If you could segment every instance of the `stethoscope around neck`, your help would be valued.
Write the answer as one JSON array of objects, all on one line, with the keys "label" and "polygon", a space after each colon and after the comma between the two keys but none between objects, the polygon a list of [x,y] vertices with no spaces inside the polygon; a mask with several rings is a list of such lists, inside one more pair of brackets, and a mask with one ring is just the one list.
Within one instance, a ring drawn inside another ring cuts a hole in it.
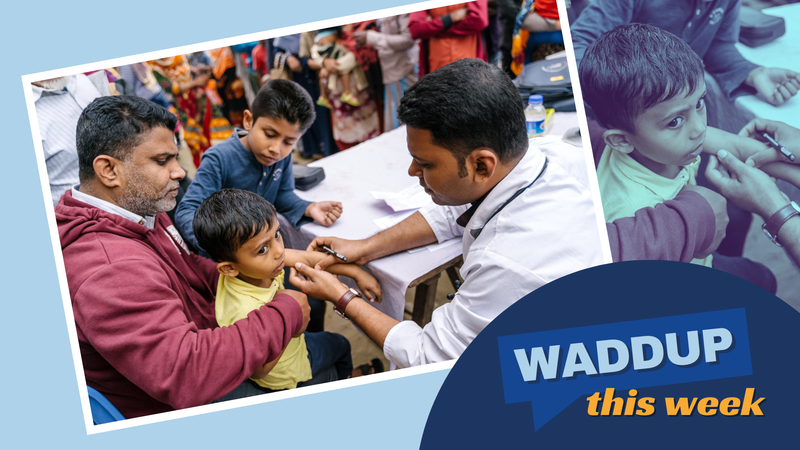
[{"label": "stethoscope around neck", "polygon": [[515,192],[512,196],[508,199],[487,219],[483,226],[479,228],[474,228],[469,231],[471,236],[475,239],[481,234],[484,228],[488,223],[493,218],[499,213],[514,200],[519,196],[526,190],[532,186],[544,173],[548,165],[548,160],[545,156],[545,160],[542,168],[539,173],[531,183]]}]

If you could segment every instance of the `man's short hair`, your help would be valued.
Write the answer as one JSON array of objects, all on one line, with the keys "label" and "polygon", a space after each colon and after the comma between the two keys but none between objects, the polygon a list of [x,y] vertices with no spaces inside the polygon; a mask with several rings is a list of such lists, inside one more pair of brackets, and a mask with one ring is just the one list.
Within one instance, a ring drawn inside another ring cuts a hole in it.
[{"label": "man's short hair", "polygon": [[600,36],[587,50],[580,64],[579,77],[584,100],[590,106],[604,126],[635,133],[635,120],[644,111],[681,93],[688,87],[690,95],[697,88],[705,75],[702,61],[689,45],[673,34],[650,25],[634,23],[617,27]]},{"label": "man's short hair", "polygon": [[277,220],[277,212],[271,203],[255,193],[243,190],[226,188],[216,192],[203,201],[195,213],[193,221],[193,230],[198,243],[212,258],[219,262],[237,262],[236,253],[245,243],[266,229],[270,229]]},{"label": "man's short hair", "polygon": [[93,163],[98,156],[105,155],[124,161],[131,153],[134,148],[142,143],[142,136],[153,128],[162,127],[174,131],[178,119],[166,109],[148,100],[132,96],[103,96],[95,99],[84,109],[79,118],[76,130],[76,142],[79,165],[79,177],[82,182],[93,179],[95,175]]},{"label": "man's short hair", "polygon": [[301,132],[305,132],[313,123],[315,119],[314,103],[306,90],[293,81],[281,79],[274,79],[267,82],[258,92],[251,106],[250,110],[253,117],[253,124],[260,117],[265,117],[273,119],[283,119],[292,124],[298,124]]},{"label": "man's short hair", "polygon": [[500,69],[478,59],[460,59],[425,76],[406,91],[398,106],[398,116],[400,121],[410,127],[430,131],[432,144],[450,150],[459,162],[459,176],[466,176],[465,158],[475,149],[485,147],[492,149],[504,163],[516,160],[526,153],[528,145],[526,122],[522,98],[508,76]]}]

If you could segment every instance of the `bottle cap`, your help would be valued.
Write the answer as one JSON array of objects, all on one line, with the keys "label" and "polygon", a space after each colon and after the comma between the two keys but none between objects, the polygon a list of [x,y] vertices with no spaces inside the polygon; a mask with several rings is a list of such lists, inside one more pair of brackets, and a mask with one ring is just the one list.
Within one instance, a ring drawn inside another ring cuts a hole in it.
[{"label": "bottle cap", "polygon": [[530,104],[538,105],[543,103],[543,96],[541,95],[536,94],[530,96],[528,102]]}]

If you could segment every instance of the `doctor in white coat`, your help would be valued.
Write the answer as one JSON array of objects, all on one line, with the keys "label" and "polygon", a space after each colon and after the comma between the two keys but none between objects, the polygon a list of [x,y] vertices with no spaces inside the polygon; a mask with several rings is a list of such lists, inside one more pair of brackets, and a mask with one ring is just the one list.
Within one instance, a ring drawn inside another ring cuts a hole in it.
[{"label": "doctor in white coat", "polygon": [[307,294],[334,303],[336,311],[356,323],[399,368],[457,358],[484,327],[514,302],[541,286],[560,277],[603,262],[597,219],[588,187],[571,174],[586,170],[584,166],[563,168],[528,142],[523,106],[516,88],[501,70],[477,59],[462,59],[427,75],[405,93],[398,109],[399,118],[407,127],[407,142],[412,159],[408,174],[417,177],[436,205],[416,213],[400,223],[365,240],[350,241],[333,237],[316,238],[309,247],[310,251],[325,245],[346,256],[349,262],[360,264],[400,251],[462,235],[464,263],[460,271],[464,282],[451,302],[436,309],[429,324],[422,328],[412,321],[398,321],[378,311],[328,273],[317,270],[342,261],[330,256],[314,269],[300,264],[292,269],[291,282]]}]

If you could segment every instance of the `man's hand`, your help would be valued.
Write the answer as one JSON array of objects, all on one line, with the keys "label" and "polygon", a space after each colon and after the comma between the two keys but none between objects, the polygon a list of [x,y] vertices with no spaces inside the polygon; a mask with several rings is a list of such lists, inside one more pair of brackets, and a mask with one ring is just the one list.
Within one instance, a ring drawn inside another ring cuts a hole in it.
[{"label": "man's hand", "polygon": [[294,334],[293,333],[293,337],[298,337],[304,332],[305,332],[310,319],[310,312],[311,310],[307,300],[307,296],[305,293],[293,290],[284,289],[278,291],[275,295],[282,294],[286,294],[292,297],[297,301],[300,306],[303,313],[303,323],[301,329]]},{"label": "man's hand", "polygon": [[778,68],[757,67],[751,71],[746,80],[746,84],[753,87],[770,103],[774,105],[780,105],[795,95],[800,89],[800,74],[791,70]]},{"label": "man's hand", "polygon": [[449,14],[451,19],[454,24],[461,21],[462,20],[466,17],[467,13],[467,9],[466,8],[462,8],[452,12]]},{"label": "man's hand", "polygon": [[726,229],[729,222],[729,218],[727,212],[727,202],[723,196],[707,188],[693,185],[687,185],[680,191],[692,191],[701,195],[711,206],[715,216],[715,232],[713,242],[704,250],[694,256],[697,258],[704,258],[716,251],[716,250],[726,235]]},{"label": "man's hand", "polygon": [[292,72],[302,72],[302,65],[299,59],[293,55],[292,55],[287,58],[287,63],[289,67]]},{"label": "man's hand", "polygon": [[[307,251],[311,251],[324,252],[320,247],[323,245],[347,257],[347,263],[351,263],[359,265],[363,265],[370,261],[367,254],[365,244],[363,240],[354,241],[333,237],[317,237],[307,246]],[[314,267],[323,271],[333,264],[344,262],[332,255],[327,255]]]},{"label": "man's hand", "polygon": [[328,72],[333,73],[338,73],[338,68],[335,60],[331,58],[325,58],[323,61],[323,68],[327,70]]},{"label": "man's hand", "polygon": [[358,46],[363,46],[367,44],[367,31],[358,31],[352,34],[357,45]]},{"label": "man's hand", "polygon": [[306,294],[316,298],[323,299],[335,304],[350,288],[340,282],[336,276],[327,272],[311,268],[301,263],[297,263],[290,270],[289,280],[292,284],[300,289]]},{"label": "man's hand", "polygon": [[764,140],[763,134],[766,133],[772,136],[775,140],[797,156],[794,162],[790,161],[778,151],[768,146],[766,151],[760,152],[746,159],[747,164],[756,167],[760,167],[771,162],[779,162],[800,164],[800,130],[784,123],[770,120],[757,118],[748,123],[739,133],[740,136],[746,136],[761,140]]},{"label": "man's hand", "polygon": [[779,209],[789,203],[787,199],[767,174],[738,160],[726,151],[721,150],[716,157],[711,156],[706,172],[706,177],[727,199],[745,210],[756,213],[766,220]]},{"label": "man's hand", "polygon": [[327,201],[321,202],[312,202],[306,209],[304,215],[313,219],[319,224],[327,227],[333,224],[341,215],[343,211],[343,207],[341,202]]}]

